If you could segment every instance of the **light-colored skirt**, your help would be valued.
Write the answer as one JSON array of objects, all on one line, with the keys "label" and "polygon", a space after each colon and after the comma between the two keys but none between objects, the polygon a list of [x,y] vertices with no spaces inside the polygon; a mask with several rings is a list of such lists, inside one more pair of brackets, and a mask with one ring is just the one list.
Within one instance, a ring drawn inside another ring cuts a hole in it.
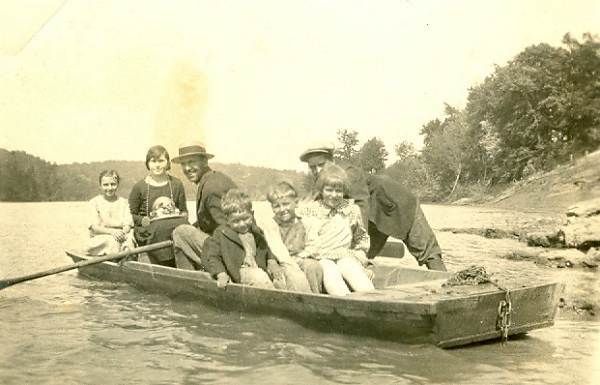
[{"label": "light-colored skirt", "polygon": [[97,235],[90,237],[85,248],[87,255],[98,256],[117,253],[127,248],[132,249],[135,247],[133,239],[133,232],[131,231],[127,236],[126,242],[118,242],[112,235],[104,234]]}]

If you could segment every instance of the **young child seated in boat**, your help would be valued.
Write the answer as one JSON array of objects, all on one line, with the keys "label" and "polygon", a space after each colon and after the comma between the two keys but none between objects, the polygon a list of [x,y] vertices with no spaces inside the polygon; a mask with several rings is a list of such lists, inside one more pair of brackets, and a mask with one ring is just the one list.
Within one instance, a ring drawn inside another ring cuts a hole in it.
[{"label": "young child seated in boat", "polygon": [[162,196],[157,198],[154,202],[152,206],[152,210],[149,216],[151,222],[155,220],[178,217],[181,218],[186,218],[185,214],[182,214],[176,206],[174,201],[170,197]]},{"label": "young child seated in boat", "polygon": [[348,187],[348,178],[346,172],[340,167],[332,163],[326,163],[316,182],[317,199],[298,208],[298,214],[301,218],[306,228],[306,242],[304,250],[298,253],[299,258],[313,258],[318,260],[323,270],[323,285],[328,294],[343,295],[349,294],[351,290],[356,292],[373,290],[374,287],[364,267],[369,263],[365,255],[369,248],[369,238],[361,217],[360,208],[350,200],[344,198],[344,194]]},{"label": "young child seated in boat", "polygon": [[120,178],[118,174],[115,170],[104,170],[99,175],[99,187],[101,193],[90,200],[90,221],[89,230],[90,238],[86,247],[86,251],[88,255],[102,255],[116,253],[126,248],[133,248],[133,235],[132,233],[133,221],[127,200],[117,195]]},{"label": "young child seated in boat", "polygon": [[[173,230],[178,226],[184,224],[189,224],[186,213],[179,210],[174,202],[170,197],[162,196],[157,198],[152,205],[149,215],[149,222],[143,227],[145,233],[148,234],[148,239],[154,243],[171,239]],[[157,264],[170,267],[176,267],[171,248],[165,248],[150,252],[146,255],[138,258],[138,261],[143,262]]]},{"label": "young child seated in boat", "polygon": [[251,201],[248,195],[237,189],[231,189],[221,198],[221,206],[226,219],[226,224],[218,226],[210,237],[206,239],[203,248],[206,258],[207,269],[212,276],[217,279],[217,285],[222,288],[231,281],[261,288],[275,288],[273,282],[269,276],[268,270],[278,281],[283,274],[274,256],[271,252],[261,230],[255,225]]},{"label": "young child seated in boat", "polygon": [[304,250],[305,246],[306,230],[301,218],[296,215],[296,211],[298,200],[298,195],[296,190],[290,183],[283,181],[271,187],[266,197],[270,203],[274,215],[273,219],[277,223],[282,240],[290,255],[298,265],[308,281],[311,291],[315,293],[323,293],[323,270],[318,260],[308,256],[304,258],[298,257],[299,253]]}]

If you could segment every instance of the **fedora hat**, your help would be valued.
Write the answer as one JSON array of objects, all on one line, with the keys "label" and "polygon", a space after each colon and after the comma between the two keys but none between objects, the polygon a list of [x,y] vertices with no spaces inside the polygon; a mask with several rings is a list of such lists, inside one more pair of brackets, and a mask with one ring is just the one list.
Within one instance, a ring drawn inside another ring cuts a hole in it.
[{"label": "fedora hat", "polygon": [[333,157],[333,154],[335,147],[333,143],[329,141],[318,141],[313,143],[300,155],[300,159],[302,162],[306,162],[310,155],[317,154],[327,154]]},{"label": "fedora hat", "polygon": [[200,142],[191,142],[187,143],[181,144],[178,150],[178,156],[173,158],[171,162],[178,163],[182,163],[183,159],[195,156],[200,156],[209,159],[214,157],[214,155],[206,152],[204,144]]}]

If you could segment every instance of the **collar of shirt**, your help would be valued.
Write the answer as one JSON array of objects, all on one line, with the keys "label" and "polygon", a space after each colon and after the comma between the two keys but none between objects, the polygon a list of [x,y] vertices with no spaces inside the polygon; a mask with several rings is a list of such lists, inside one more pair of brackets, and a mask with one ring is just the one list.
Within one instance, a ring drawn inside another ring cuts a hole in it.
[{"label": "collar of shirt", "polygon": [[336,208],[332,208],[324,204],[322,200],[318,200],[319,204],[320,211],[328,217],[332,217],[339,213],[343,216],[348,216],[351,212],[351,206],[352,202],[348,199],[343,199],[341,203]]}]

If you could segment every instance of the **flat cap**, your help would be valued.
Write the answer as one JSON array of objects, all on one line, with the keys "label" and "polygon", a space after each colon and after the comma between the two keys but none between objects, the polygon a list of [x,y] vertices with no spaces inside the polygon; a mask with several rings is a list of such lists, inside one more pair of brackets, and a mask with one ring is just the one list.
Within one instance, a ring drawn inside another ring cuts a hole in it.
[{"label": "flat cap", "polygon": [[333,154],[335,147],[333,143],[329,141],[319,141],[311,144],[300,156],[300,161],[306,162],[309,156],[313,154],[327,154],[333,157]]}]

